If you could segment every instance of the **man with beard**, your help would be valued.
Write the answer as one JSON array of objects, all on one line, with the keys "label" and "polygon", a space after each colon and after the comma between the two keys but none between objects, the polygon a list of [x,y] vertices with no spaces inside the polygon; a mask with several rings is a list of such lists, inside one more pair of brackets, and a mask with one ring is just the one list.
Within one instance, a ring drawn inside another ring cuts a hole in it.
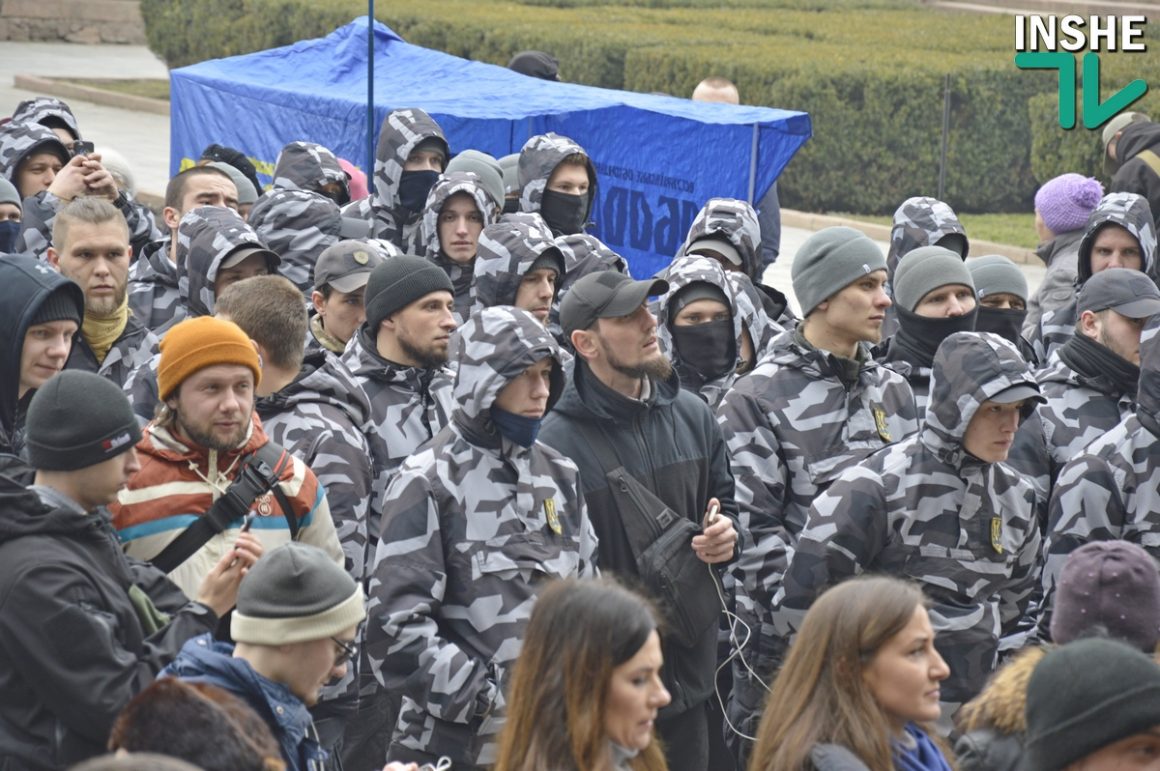
[{"label": "man with beard", "polygon": [[[136,448],[142,457],[141,468],[110,507],[121,542],[129,555],[165,567],[172,580],[189,595],[249,523],[267,551],[294,539],[320,547],[341,567],[343,556],[324,491],[310,468],[278,446],[265,451],[268,439],[254,410],[255,390],[261,379],[261,363],[254,344],[236,324],[204,315],[183,321],[170,329],[162,339],[158,381],[161,404],[157,417],[146,426]],[[244,495],[253,485],[233,485],[238,476],[257,473],[265,490],[256,495]],[[219,506],[216,502],[222,497],[236,499],[237,506]],[[244,520],[247,511],[257,514],[256,520]],[[181,538],[182,545],[169,548]]]},{"label": "man with beard", "polygon": [[[636,552],[639,542],[631,516],[668,514],[667,519],[688,519],[697,533],[688,545],[704,565],[718,565],[732,560],[737,542],[736,511],[726,446],[709,406],[696,395],[680,388],[679,379],[658,346],[656,318],[648,311],[647,298],[669,290],[664,280],[636,281],[613,270],[587,274],[573,285],[561,304],[561,325],[576,351],[574,372],[558,404],[546,418],[540,435],[544,442],[575,461],[599,543],[599,566],[634,582],[642,576]],[[656,727],[664,742],[670,770],[709,768],[709,715],[707,707],[714,688],[718,607],[714,596],[709,608],[688,608],[693,615],[711,609],[713,621],[686,644],[666,637],[664,680],[674,699],[660,714]],[[628,511],[622,492],[634,483],[649,510]],[[674,530],[667,527],[654,543]]]},{"label": "man with beard", "polygon": [[58,212],[53,227],[53,244],[47,251],[47,261],[63,275],[80,285],[85,294],[85,314],[80,333],[74,340],[66,368],[96,372],[122,387],[131,371],[148,359],[156,339],[130,312],[127,296],[128,275],[132,250],[129,243],[129,230],[121,212],[103,198],[86,197],[74,200]]}]

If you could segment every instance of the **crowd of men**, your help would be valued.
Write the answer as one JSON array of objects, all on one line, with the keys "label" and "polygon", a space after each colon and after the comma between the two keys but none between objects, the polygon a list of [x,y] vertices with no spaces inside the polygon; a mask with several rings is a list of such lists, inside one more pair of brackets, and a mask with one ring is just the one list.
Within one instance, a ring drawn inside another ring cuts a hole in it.
[{"label": "crowd of men", "polygon": [[1004,257],[977,255],[950,205],[926,196],[899,205],[887,254],[858,230],[834,226],[815,233],[793,257],[792,281],[801,316],[761,275],[771,258],[769,208],[720,197],[706,201],[668,269],[634,280],[624,259],[585,231],[599,181],[590,155],[565,135],[537,135],[506,159],[452,146],[435,120],[418,108],[391,111],[379,136],[371,185],[326,147],[302,140],[286,144],[265,189],[243,152],[212,144],[199,164],[171,178],[159,217],[131,197],[59,99],[21,103],[0,136],[0,427],[0,768],[62,768],[103,751],[116,715],[159,673],[225,686],[267,720],[289,768],[378,769],[389,760],[485,769],[494,758],[509,678],[536,595],[546,580],[612,573],[649,593],[664,614],[664,682],[672,697],[656,723],[671,769],[743,768],[769,685],[809,605],[827,586],[864,571],[906,576],[923,586],[950,676],[941,689],[945,730],[1007,654],[1048,637],[1055,581],[1067,555],[1090,540],[1127,539],[1156,552],[1160,419],[1160,338],[1144,333],[1160,306],[1155,218],[1160,211],[1160,127],[1134,115],[1120,116],[1104,132],[1109,161],[1120,168],[1107,195],[1098,181],[1067,173],[1042,185],[1035,203],[1048,279],[1033,297],[1019,267]]}]

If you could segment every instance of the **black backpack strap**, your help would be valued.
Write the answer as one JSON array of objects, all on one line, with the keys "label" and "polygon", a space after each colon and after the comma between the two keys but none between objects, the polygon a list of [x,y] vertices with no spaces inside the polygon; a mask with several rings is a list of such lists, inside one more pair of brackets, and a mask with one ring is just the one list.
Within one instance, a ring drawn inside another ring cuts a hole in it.
[{"label": "black backpack strap", "polygon": [[243,460],[237,474],[223,495],[216,500],[207,511],[184,530],[157,555],[150,562],[165,573],[170,573],[187,560],[212,538],[246,515],[259,497],[272,491],[277,499],[289,526],[292,540],[297,538],[299,523],[285,495],[277,483],[280,475],[287,464],[292,462],[290,455],[278,445],[269,442]]}]

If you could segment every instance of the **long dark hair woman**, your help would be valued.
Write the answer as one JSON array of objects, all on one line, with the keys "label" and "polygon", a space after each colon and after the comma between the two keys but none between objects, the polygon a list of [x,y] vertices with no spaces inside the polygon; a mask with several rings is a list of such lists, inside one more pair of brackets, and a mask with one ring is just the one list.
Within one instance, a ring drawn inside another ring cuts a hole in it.
[{"label": "long dark hair woman", "polygon": [[672,701],[660,678],[662,659],[656,611],[646,599],[610,579],[561,581],[548,587],[537,599],[513,675],[507,721],[501,736],[495,771],[665,771],[667,767],[653,728],[658,710]]},{"label": "long dark hair woman", "polygon": [[749,771],[829,771],[835,769],[882,771],[950,771],[945,754],[922,726],[940,718],[939,684],[950,672],[936,648],[923,594],[916,585],[896,578],[877,576],[855,578],[827,590],[812,604],[768,697]]}]

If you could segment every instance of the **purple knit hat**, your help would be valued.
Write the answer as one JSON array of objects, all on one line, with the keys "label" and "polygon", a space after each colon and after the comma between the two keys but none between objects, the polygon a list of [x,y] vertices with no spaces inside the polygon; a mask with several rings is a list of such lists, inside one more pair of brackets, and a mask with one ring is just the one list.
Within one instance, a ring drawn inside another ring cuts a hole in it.
[{"label": "purple knit hat", "polygon": [[1059,645],[1084,636],[1096,626],[1102,626],[1109,637],[1121,640],[1145,652],[1154,652],[1160,639],[1160,573],[1155,562],[1146,550],[1135,544],[1123,541],[1099,541],[1086,544],[1072,553],[1063,566],[1057,584],[1050,629],[1053,641]]},{"label": "purple knit hat", "polygon": [[1047,227],[1056,234],[1082,229],[1086,226],[1090,214],[1097,206],[1103,195],[1103,186],[1098,180],[1075,173],[1065,173],[1054,178],[1043,184],[1038,190],[1035,196],[1035,210],[1039,213]]}]

